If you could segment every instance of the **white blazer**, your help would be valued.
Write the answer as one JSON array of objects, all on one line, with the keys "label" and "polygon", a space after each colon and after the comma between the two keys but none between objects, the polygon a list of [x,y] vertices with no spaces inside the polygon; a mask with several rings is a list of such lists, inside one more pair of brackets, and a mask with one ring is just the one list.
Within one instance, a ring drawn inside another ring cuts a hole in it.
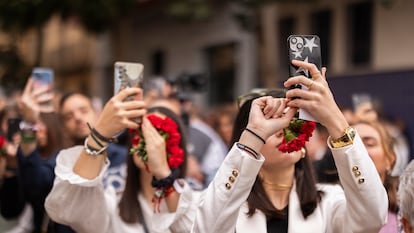
[{"label": "white blazer", "polygon": [[[338,185],[318,185],[318,189],[324,191],[321,202],[311,215],[304,219],[300,209],[300,205],[295,186],[292,189],[289,199],[288,224],[288,233],[317,233],[321,232],[334,233],[378,233],[382,226],[386,223],[388,207],[388,200],[387,195],[376,169],[365,148],[359,135],[357,133],[353,144],[342,148],[331,149],[333,154],[343,188]],[[257,160],[235,146],[234,145],[219,170],[215,178],[201,198],[192,232],[201,233],[213,232],[260,233],[267,231],[266,219],[263,213],[258,210],[250,219],[246,214],[248,210],[246,201],[258,173],[264,161],[263,155]]]}]

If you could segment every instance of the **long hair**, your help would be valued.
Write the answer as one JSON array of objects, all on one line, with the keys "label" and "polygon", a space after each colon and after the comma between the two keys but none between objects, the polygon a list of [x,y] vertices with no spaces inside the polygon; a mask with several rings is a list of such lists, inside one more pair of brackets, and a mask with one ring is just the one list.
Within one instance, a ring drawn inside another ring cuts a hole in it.
[{"label": "long hair", "polygon": [[[142,185],[140,180],[142,171],[136,166],[133,160],[132,154],[127,157],[127,174],[125,188],[119,203],[119,213],[123,221],[130,223],[135,223],[144,221],[142,214],[142,208],[138,200],[138,195],[142,190]],[[179,166],[179,178],[184,178],[186,173],[187,153],[186,146],[187,144],[185,134],[186,136],[186,131],[183,124],[180,119],[175,113],[168,109],[164,107],[153,107],[148,109],[148,113],[158,112],[163,114],[170,118],[177,123],[179,131],[181,135],[180,146],[184,152],[184,159],[183,163]],[[131,147],[131,140],[129,140],[129,147]]]},{"label": "long hair", "polygon": [[[308,156],[304,156],[306,157],[301,159],[295,164],[295,171],[296,191],[299,198],[302,213],[305,218],[314,212],[321,198],[321,192],[318,191],[316,187],[316,180],[312,164]],[[287,218],[286,217],[282,210],[278,210],[274,207],[266,193],[258,175],[251,191],[247,201],[249,209],[247,215],[252,216],[255,212],[257,208],[264,213],[267,217]],[[263,95],[252,96],[252,99],[246,100],[240,108],[236,118],[233,130],[232,142],[234,143],[238,141],[243,131],[247,125],[251,106],[253,100]],[[284,93],[283,91],[268,93],[274,97],[284,97]]]},{"label": "long hair", "polygon": [[43,146],[39,146],[39,152],[42,158],[48,159],[51,156],[55,154],[58,150],[62,148],[63,142],[61,125],[59,119],[59,117],[57,113],[41,113],[40,116],[41,121],[42,121],[46,128],[47,139],[47,143]]}]

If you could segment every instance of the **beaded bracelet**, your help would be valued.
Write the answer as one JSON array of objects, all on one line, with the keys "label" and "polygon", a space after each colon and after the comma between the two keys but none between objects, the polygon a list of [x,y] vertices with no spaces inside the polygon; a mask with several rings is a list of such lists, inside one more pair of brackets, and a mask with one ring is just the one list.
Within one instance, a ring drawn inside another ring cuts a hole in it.
[{"label": "beaded bracelet", "polygon": [[174,186],[168,186],[170,187],[157,188],[154,193],[152,200],[154,211],[156,213],[160,213],[160,206],[162,199],[167,199],[175,190]]}]

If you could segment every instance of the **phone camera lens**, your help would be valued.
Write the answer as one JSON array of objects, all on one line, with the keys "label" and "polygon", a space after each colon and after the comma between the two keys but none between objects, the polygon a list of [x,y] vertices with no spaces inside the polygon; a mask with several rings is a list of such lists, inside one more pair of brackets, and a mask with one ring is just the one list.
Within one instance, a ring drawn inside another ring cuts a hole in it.
[{"label": "phone camera lens", "polygon": [[303,44],[301,43],[299,43],[296,45],[297,49],[302,49],[303,48]]},{"label": "phone camera lens", "polygon": [[297,37],[296,39],[295,37],[291,39],[291,42],[292,44],[296,44],[297,42]]}]

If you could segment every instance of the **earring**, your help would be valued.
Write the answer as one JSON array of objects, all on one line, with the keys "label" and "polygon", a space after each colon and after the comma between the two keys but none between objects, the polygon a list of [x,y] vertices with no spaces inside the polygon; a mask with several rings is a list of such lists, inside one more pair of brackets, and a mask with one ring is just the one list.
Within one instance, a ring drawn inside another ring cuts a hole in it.
[{"label": "earring", "polygon": [[301,150],[302,153],[301,158],[305,158],[306,154],[306,150],[307,149],[303,148]]}]

